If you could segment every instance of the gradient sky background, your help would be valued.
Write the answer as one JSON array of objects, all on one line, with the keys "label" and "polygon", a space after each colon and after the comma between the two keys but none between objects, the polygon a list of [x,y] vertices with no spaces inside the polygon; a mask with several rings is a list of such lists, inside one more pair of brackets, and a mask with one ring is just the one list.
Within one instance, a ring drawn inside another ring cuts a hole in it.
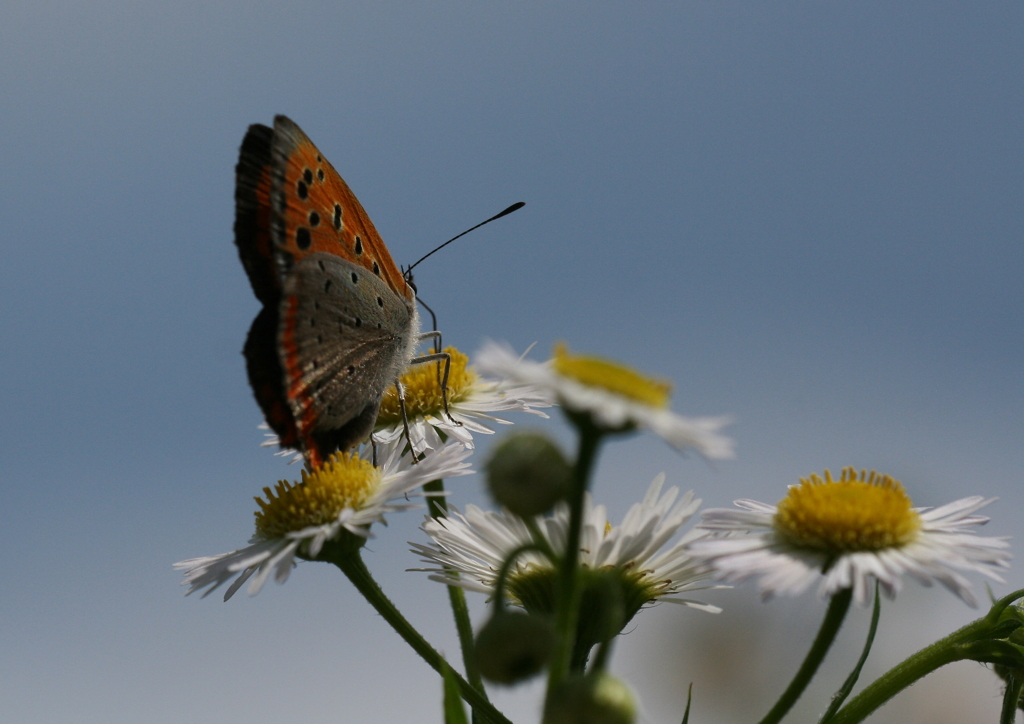
[{"label": "gradient sky background", "polygon": [[[775,502],[798,476],[850,464],[885,471],[902,480],[918,505],[937,505],[968,495],[1000,496],[986,534],[1013,535],[1022,516],[1024,228],[1024,10],[1019,2],[409,3],[131,2],[34,0],[0,8],[0,211],[6,255],[0,269],[0,466],[4,503],[0,512],[0,718],[7,722],[440,722],[438,681],[332,568],[302,563],[284,587],[270,585],[256,598],[184,598],[173,561],[239,548],[252,533],[252,495],[297,471],[265,451],[239,350],[257,306],[232,244],[234,163],[245,128],[284,112],[299,123],[354,188],[399,263],[409,263],[448,237],[521,199],[527,208],[453,245],[416,270],[421,296],[438,312],[446,340],[472,353],[488,337],[547,353],[556,339],[675,380],[674,408],[685,414],[734,414],[739,458],[711,466],[642,436],[606,447],[594,489],[616,521],[658,472],[717,507],[743,496]],[[749,721],[763,715],[795,669],[825,608],[813,595],[761,604],[750,587],[706,596],[727,610],[718,618],[664,604],[639,615],[618,648],[614,668],[640,691],[646,722],[679,722],[689,681],[695,681],[694,722]],[[365,558],[402,609],[453,659],[458,655],[443,588],[403,569],[418,565],[405,542],[420,539],[416,512],[393,517]],[[903,694],[873,722],[958,722],[998,718],[1000,686],[979,664],[956,664]],[[882,634],[864,677],[873,678],[914,650],[978,616],[946,591],[910,585],[883,613]],[[868,613],[854,611],[828,665],[792,720],[811,721],[855,660]],[[517,722],[536,720],[536,690],[498,693],[498,702]],[[453,482],[455,504],[486,503],[476,476]],[[1019,567],[999,594],[1024,584]]]}]

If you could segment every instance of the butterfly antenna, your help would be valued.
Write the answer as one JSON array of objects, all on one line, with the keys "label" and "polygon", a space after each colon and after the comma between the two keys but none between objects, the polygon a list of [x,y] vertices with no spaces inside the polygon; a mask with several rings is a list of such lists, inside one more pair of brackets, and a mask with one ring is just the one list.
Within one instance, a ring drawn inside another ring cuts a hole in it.
[{"label": "butterfly antenna", "polygon": [[412,269],[427,258],[457,239],[482,226],[509,214],[523,207],[526,202],[517,202],[499,213],[480,223],[464,231],[440,245],[425,255],[406,269],[404,274],[408,280]]}]

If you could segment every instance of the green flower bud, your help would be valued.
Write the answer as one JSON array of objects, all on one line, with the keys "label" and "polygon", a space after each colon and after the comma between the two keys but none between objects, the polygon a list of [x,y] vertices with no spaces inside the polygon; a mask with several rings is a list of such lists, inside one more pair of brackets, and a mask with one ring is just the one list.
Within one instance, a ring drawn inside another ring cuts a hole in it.
[{"label": "green flower bud", "polygon": [[531,517],[545,513],[564,497],[570,486],[572,473],[571,467],[557,447],[544,436],[537,433],[524,432],[510,435],[497,447],[487,465],[489,490],[496,501],[520,517]]},{"label": "green flower bud", "polygon": [[583,575],[583,589],[578,621],[577,638],[578,646],[584,646],[588,649],[593,645],[606,641],[619,634],[628,622],[624,600],[624,577],[617,569],[587,571]]},{"label": "green flower bud", "polygon": [[[581,568],[579,572],[582,590],[572,660],[573,669],[580,669],[587,661],[592,647],[611,638],[621,632],[644,604],[657,597],[657,589],[644,580],[643,574],[610,566],[596,570]],[[554,616],[557,585],[557,571],[552,568],[532,567],[509,577],[508,592],[512,600],[520,604],[530,613]]]},{"label": "green flower bud", "polygon": [[625,683],[601,671],[595,675],[576,675],[565,680],[550,693],[546,702],[542,724],[632,724],[636,717],[636,707],[634,697]]},{"label": "green flower bud", "polygon": [[555,631],[547,617],[508,611],[501,611],[493,616],[478,633],[474,647],[475,660],[481,675],[490,681],[505,684],[513,684],[534,676],[542,670],[551,657],[555,641]]}]

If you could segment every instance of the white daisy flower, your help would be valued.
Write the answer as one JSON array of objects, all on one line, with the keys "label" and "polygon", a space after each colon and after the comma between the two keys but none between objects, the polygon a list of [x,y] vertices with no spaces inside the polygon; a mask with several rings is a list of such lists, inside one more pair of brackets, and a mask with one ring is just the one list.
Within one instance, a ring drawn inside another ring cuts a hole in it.
[{"label": "white daisy flower", "polygon": [[293,448],[281,446],[279,436],[271,430],[270,425],[265,422],[258,426],[259,429],[264,431],[264,441],[260,443],[260,447],[270,447],[277,448],[274,453],[275,456],[289,458],[288,464],[294,464],[299,462],[303,462],[304,458],[301,452]]},{"label": "white daisy flower", "polygon": [[728,459],[733,457],[733,440],[719,432],[731,420],[727,417],[686,418],[675,414],[668,409],[671,386],[666,382],[646,377],[624,366],[597,358],[573,355],[562,345],[556,346],[553,359],[544,364],[520,358],[509,347],[490,342],[478,353],[477,362],[479,369],[514,382],[549,392],[569,413],[587,413],[596,425],[610,432],[627,431],[637,428],[650,429],[678,450],[692,449],[708,459]]},{"label": "white daisy flower", "polygon": [[[437,363],[425,363],[411,367],[401,376],[410,435],[418,452],[439,447],[443,444],[441,436],[457,441],[469,448],[474,448],[473,434],[493,434],[492,424],[509,425],[513,423],[492,413],[525,412],[547,418],[546,414],[537,409],[551,407],[551,397],[529,385],[487,379],[479,376],[468,364],[468,357],[453,346],[443,350],[451,356],[447,386],[448,411],[446,415],[440,384],[442,371]],[[378,442],[392,442],[404,435],[401,411],[396,390],[393,386],[385,393],[373,438]]]},{"label": "white daisy flower", "polygon": [[820,577],[819,594],[824,598],[851,587],[856,601],[863,606],[870,602],[873,577],[890,598],[901,589],[901,576],[906,575],[926,586],[937,580],[972,607],[977,605],[968,581],[957,571],[974,571],[1000,582],[1004,581],[995,571],[1009,567],[1008,543],[1002,538],[978,536],[966,529],[988,522],[988,518],[973,513],[994,500],[973,495],[935,509],[914,507],[900,483],[892,478],[847,467],[837,482],[826,469],[824,480],[816,474],[789,488],[787,496],[776,506],[745,499],[734,502],[740,509],[710,509],[703,512],[700,528],[713,534],[690,543],[689,554],[707,566],[717,579],[733,583],[758,576],[761,594],[766,600],[776,594],[798,595]]},{"label": "white daisy flower", "polygon": [[470,464],[464,460],[473,452],[455,442],[429,454],[417,464],[411,464],[411,457],[401,455],[402,444],[393,444],[377,449],[382,463],[377,467],[353,453],[336,453],[312,473],[303,472],[300,483],[279,482],[274,489],[264,488],[265,499],[256,498],[261,510],[256,512],[256,531],[248,547],[220,555],[190,559],[174,564],[175,569],[183,570],[189,594],[208,587],[204,597],[230,579],[235,579],[223,597],[226,601],[253,575],[248,591],[251,596],[257,594],[271,573],[279,584],[286,581],[297,558],[316,559],[326,542],[348,538],[356,549],[371,535],[370,526],[376,522],[385,523],[385,514],[417,507],[408,502],[408,496],[426,483],[433,480],[471,474]]},{"label": "white daisy flower", "polygon": [[[668,601],[717,614],[720,608],[683,596],[690,591],[719,587],[702,583],[710,576],[698,569],[683,548],[700,533],[689,532],[667,550],[661,550],[702,504],[690,491],[677,500],[679,490],[674,486],[662,494],[665,475],[655,477],[642,502],[632,506],[620,526],[612,526],[607,519],[605,506],[594,506],[588,492],[585,499],[579,563],[584,570],[617,573],[622,591],[627,623],[643,605],[656,601]],[[448,517],[426,520],[422,528],[432,540],[430,545],[411,544],[424,561],[437,567],[420,569],[431,573],[430,579],[493,596],[500,569],[511,552],[533,540],[524,520],[506,511],[484,511],[470,504],[464,515],[453,509]],[[531,550],[518,557],[505,587],[512,600],[528,610],[550,612],[557,573],[548,558]],[[550,515],[536,518],[539,530],[554,551],[563,551],[569,524],[568,506],[561,502]]]}]

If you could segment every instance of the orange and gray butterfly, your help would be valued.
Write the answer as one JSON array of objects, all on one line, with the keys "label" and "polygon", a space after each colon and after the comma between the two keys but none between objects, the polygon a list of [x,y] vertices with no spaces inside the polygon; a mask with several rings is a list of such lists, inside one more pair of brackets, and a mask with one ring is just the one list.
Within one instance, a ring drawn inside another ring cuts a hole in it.
[{"label": "orange and gray butterfly", "polygon": [[243,142],[237,169],[235,241],[256,296],[265,306],[252,325],[244,350],[250,382],[264,415],[284,447],[300,448],[311,465],[318,465],[329,453],[361,443],[371,433],[385,389],[395,382],[412,357],[419,328],[414,295],[355,196],[322,154],[292,121],[278,115],[273,129],[254,124]]}]

